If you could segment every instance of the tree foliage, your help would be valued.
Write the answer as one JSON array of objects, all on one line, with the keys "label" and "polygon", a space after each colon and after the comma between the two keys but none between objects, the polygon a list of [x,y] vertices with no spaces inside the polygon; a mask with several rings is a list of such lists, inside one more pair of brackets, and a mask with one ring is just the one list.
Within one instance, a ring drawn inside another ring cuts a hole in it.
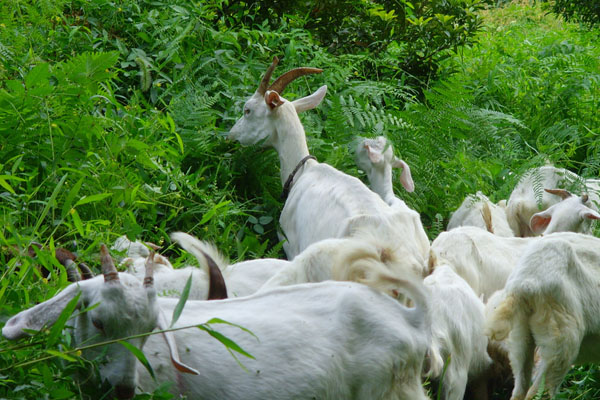
[{"label": "tree foliage", "polygon": [[600,23],[600,0],[554,0],[551,6],[553,12],[564,17],[568,21],[578,21],[591,26],[596,25]]}]

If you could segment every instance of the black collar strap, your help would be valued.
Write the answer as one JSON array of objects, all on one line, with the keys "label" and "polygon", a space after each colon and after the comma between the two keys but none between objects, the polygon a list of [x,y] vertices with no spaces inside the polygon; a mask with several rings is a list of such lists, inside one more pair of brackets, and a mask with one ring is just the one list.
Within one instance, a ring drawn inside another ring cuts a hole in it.
[{"label": "black collar strap", "polygon": [[303,158],[297,165],[289,176],[284,185],[281,197],[284,201],[286,200],[288,196],[291,189],[291,186],[295,175],[298,171],[306,162],[306,161],[310,159],[317,160],[315,156],[309,155]]}]

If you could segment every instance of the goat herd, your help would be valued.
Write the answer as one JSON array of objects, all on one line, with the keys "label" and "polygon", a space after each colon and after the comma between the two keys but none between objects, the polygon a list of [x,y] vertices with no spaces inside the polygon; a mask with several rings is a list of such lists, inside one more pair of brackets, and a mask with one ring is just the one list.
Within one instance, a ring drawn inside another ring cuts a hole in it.
[{"label": "goat herd", "polygon": [[[52,298],[12,317],[1,330],[5,338],[16,339],[56,322],[64,308],[75,301],[81,312],[72,317],[74,345],[88,347],[83,356],[99,360],[99,373],[118,399],[132,398],[136,390],[149,391],[169,381],[171,393],[193,399],[428,399],[422,381],[440,382],[442,399],[488,398],[489,383],[502,371],[512,371],[515,380],[511,400],[532,399],[542,387],[552,397],[572,364],[598,360],[597,339],[600,334],[600,240],[590,235],[590,220],[600,219],[596,208],[600,183],[551,166],[536,168],[523,177],[508,200],[495,205],[481,193],[469,197],[453,215],[447,229],[430,244],[418,214],[392,193],[392,167],[402,168],[400,180],[407,192],[415,189],[408,165],[393,155],[393,149],[383,137],[363,140],[357,150],[357,163],[369,178],[371,190],[363,182],[311,157],[298,113],[317,107],[326,94],[326,85],[307,97],[289,101],[280,96],[287,84],[298,77],[322,71],[314,68],[295,68],[269,84],[278,61],[276,57],[228,136],[245,145],[273,146],[278,152],[285,203],[279,219],[288,260],[262,259],[230,264],[213,246],[184,233],[172,233],[172,239],[197,258],[202,268],[189,267],[173,269],[168,259],[141,243],[119,238],[112,247],[128,255],[121,263],[129,272],[118,272],[106,246],[101,246],[102,277],[81,278],[73,261],[63,263],[74,282]],[[219,331],[253,356],[238,360],[201,330],[192,328],[218,317]],[[86,346],[125,337],[132,346],[142,348],[156,376],[155,380],[133,354],[117,342],[99,348]],[[188,302],[174,325],[169,321],[189,276],[192,282]],[[575,196],[560,188],[579,184],[587,194]],[[159,333],[140,337],[157,328]]]}]

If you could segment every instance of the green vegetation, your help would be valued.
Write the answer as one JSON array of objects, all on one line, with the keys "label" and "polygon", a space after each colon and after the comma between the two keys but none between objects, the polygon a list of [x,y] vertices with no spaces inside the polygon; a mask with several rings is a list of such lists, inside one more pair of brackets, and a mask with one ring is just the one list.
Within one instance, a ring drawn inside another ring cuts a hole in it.
[{"label": "green vegetation", "polygon": [[[482,11],[475,1],[444,1],[445,9],[414,7],[427,2],[372,2],[344,0],[343,12],[335,13],[327,0],[312,13],[309,2],[300,2],[296,12],[283,1],[264,9],[260,2],[185,1],[147,0],[40,0],[32,1],[10,0],[0,3],[0,263],[0,322],[22,309],[50,297],[67,284],[65,271],[51,256],[54,247],[65,246],[77,252],[82,260],[96,266],[99,242],[111,243],[122,234],[163,244],[176,265],[185,261],[169,243],[167,234],[178,229],[214,242],[232,260],[283,255],[276,234],[281,202],[277,155],[271,149],[243,148],[224,137],[241,113],[244,101],[253,91],[274,54],[282,58],[278,72],[302,65],[323,68],[325,73],[300,79],[289,86],[284,97],[294,100],[327,83],[330,91],[320,109],[302,114],[312,155],[350,174],[363,177],[352,159],[357,136],[386,135],[413,172],[416,188],[414,195],[396,189],[409,205],[420,212],[430,239],[436,237],[465,196],[480,189],[494,201],[507,198],[518,177],[529,168],[549,161],[588,177],[598,177],[600,170],[600,117],[597,110],[600,99],[600,47],[597,33],[549,15],[540,6],[518,1]],[[88,390],[73,383],[69,376],[78,370],[95,368],[94,364],[62,350],[69,348],[70,338],[54,335],[50,330],[18,343],[0,342],[0,398],[70,398]],[[598,368],[575,368],[560,398],[600,398]],[[46,245],[34,261],[25,250],[32,240]],[[58,356],[23,368],[12,368],[20,362],[48,355]],[[53,271],[47,280],[41,277],[40,266]],[[169,398],[165,391],[158,391],[153,398]],[[417,39],[406,42],[407,32]],[[423,13],[411,16],[409,8]]]}]

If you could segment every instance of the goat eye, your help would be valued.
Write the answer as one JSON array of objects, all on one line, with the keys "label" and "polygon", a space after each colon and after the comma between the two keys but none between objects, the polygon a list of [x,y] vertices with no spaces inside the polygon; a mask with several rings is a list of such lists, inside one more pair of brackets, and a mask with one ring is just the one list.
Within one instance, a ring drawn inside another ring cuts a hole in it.
[{"label": "goat eye", "polygon": [[101,330],[99,331],[104,331],[104,329],[103,325],[101,321],[96,319],[92,319],[92,322],[96,329]]},{"label": "goat eye", "polygon": [[244,113],[247,117],[251,112],[251,110],[249,109],[245,109],[244,112]]}]

